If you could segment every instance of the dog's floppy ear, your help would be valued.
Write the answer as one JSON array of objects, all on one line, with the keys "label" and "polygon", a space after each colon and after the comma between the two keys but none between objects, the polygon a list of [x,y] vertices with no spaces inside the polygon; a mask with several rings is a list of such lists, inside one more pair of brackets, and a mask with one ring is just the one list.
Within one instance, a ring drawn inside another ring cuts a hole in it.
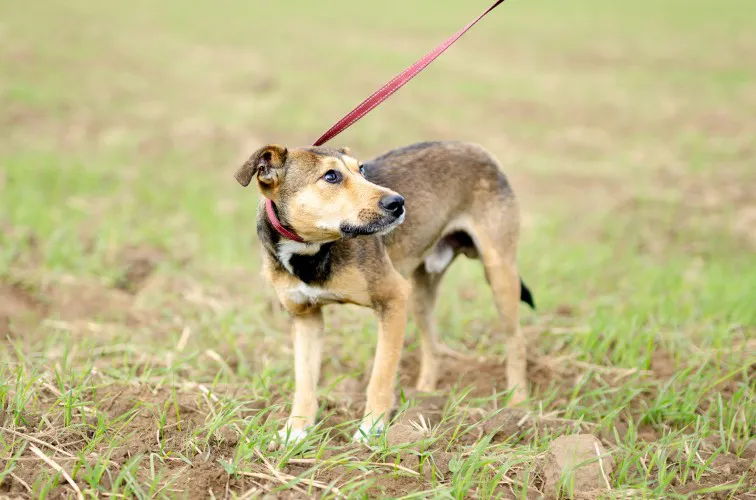
[{"label": "dog's floppy ear", "polygon": [[348,156],[352,156],[352,153],[350,149],[346,147],[343,147],[338,151],[344,155]]},{"label": "dog's floppy ear", "polygon": [[254,176],[258,175],[259,182],[270,187],[278,178],[278,173],[276,169],[283,167],[288,153],[287,149],[278,145],[272,144],[261,148],[252,154],[249,158],[239,169],[235,174],[236,180],[244,187],[248,186]]}]

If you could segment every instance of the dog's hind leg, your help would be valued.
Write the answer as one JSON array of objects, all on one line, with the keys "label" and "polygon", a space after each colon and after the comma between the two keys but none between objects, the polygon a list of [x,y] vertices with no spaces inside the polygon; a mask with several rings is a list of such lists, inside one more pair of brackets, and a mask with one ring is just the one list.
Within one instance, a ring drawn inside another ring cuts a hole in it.
[{"label": "dog's hind leg", "polygon": [[528,394],[526,364],[527,362],[527,350],[525,338],[519,326],[519,307],[521,291],[521,282],[515,260],[514,244],[516,243],[516,236],[508,235],[502,238],[491,238],[485,232],[481,231],[476,236],[485,270],[487,279],[492,289],[494,298],[507,339],[507,388],[511,393],[510,406],[526,401]]},{"label": "dog's hind leg", "polygon": [[428,265],[417,267],[412,276],[412,309],[420,340],[421,360],[420,371],[416,386],[417,390],[425,392],[435,391],[438,378],[439,356],[445,356],[462,361],[471,361],[476,360],[477,356],[460,353],[451,348],[439,338],[436,320],[434,316],[434,312],[439,285],[448,266],[438,272],[428,272]]}]

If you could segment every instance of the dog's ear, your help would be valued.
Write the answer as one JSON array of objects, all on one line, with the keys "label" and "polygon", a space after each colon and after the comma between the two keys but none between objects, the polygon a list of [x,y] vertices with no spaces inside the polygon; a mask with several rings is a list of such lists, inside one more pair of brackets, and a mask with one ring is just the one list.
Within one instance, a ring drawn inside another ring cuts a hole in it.
[{"label": "dog's ear", "polygon": [[348,156],[352,156],[352,153],[350,149],[346,147],[343,147],[338,151],[344,155]]},{"label": "dog's ear", "polygon": [[277,182],[280,173],[279,169],[285,164],[288,150],[281,146],[272,144],[261,148],[252,154],[249,158],[239,169],[235,174],[236,180],[244,187],[248,186],[254,176],[258,175],[259,182],[265,186],[270,187]]}]

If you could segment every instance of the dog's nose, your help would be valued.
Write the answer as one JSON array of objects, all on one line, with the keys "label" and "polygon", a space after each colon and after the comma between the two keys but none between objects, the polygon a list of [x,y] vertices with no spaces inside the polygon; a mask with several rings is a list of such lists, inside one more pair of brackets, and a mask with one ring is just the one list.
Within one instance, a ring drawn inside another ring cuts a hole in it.
[{"label": "dog's nose", "polygon": [[391,195],[385,196],[379,202],[380,207],[394,215],[398,216],[402,213],[404,205],[404,199],[402,196],[395,194]]}]

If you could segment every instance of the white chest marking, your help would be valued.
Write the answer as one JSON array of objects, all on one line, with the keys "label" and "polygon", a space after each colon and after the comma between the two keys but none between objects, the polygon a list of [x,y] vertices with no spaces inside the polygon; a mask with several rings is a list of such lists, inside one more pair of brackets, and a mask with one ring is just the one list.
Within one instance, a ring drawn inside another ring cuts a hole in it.
[{"label": "white chest marking", "polygon": [[284,239],[277,246],[279,259],[284,267],[291,273],[294,273],[293,268],[290,263],[290,260],[293,254],[310,255],[315,255],[320,249],[322,245],[315,243],[297,242],[292,240]]},{"label": "white chest marking", "polygon": [[298,304],[313,304],[333,302],[337,302],[342,298],[337,294],[332,292],[315,286],[311,286],[301,282],[299,285],[288,289],[287,293],[290,300]]}]

